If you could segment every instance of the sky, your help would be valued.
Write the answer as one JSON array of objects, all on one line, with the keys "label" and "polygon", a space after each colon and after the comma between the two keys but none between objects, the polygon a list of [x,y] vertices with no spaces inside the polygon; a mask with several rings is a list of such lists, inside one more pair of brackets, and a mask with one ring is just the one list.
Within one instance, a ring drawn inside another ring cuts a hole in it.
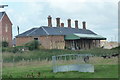
[{"label": "sky", "polygon": [[0,5],[5,4],[6,4],[9,6],[3,9],[0,9],[0,11],[6,11],[6,12],[13,24],[13,39],[17,34],[17,26],[21,27],[20,28],[20,33],[22,33],[30,29],[36,27],[45,26],[49,25],[47,23],[47,19],[48,15],[51,15],[52,17],[52,23],[55,28],[56,24],[56,17],[60,17],[61,21],[62,22],[66,25],[64,26],[67,27],[67,20],[69,17],[72,21],[72,24],[73,29],[75,25],[74,21],[77,20],[78,20],[79,24],[79,28],[82,28],[82,22],[85,21],[86,21],[87,26],[85,27],[90,30],[91,30],[99,35],[100,35],[107,38],[107,41],[117,41],[118,39],[118,1],[120,0],[8,0],[10,1],[4,0],[0,0]]}]

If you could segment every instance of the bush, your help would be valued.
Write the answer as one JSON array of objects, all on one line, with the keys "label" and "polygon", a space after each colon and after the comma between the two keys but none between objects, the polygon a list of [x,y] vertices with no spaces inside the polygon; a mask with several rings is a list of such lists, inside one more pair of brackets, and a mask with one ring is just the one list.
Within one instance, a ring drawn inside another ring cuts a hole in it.
[{"label": "bush", "polygon": [[25,44],[26,47],[27,45],[29,50],[34,50],[39,48],[39,42],[37,40],[33,40],[35,41],[32,41],[28,43]]},{"label": "bush", "polygon": [[20,52],[20,50],[18,48],[14,47],[11,49],[11,52],[16,53],[16,52]]},{"label": "bush", "polygon": [[11,53],[23,52],[17,47],[3,47],[2,50],[2,52],[13,52]]},{"label": "bush", "polygon": [[8,47],[8,42],[7,41],[3,41],[2,43],[2,47]]}]

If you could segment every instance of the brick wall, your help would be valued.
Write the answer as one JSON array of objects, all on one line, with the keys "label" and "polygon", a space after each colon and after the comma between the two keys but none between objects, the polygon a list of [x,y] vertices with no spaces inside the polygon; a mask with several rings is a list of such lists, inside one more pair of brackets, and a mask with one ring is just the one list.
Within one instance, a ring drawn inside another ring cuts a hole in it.
[{"label": "brick wall", "polygon": [[2,41],[7,41],[9,44],[9,46],[12,46],[12,24],[9,19],[7,15],[5,13],[5,15],[2,19],[0,25],[1,23],[1,27],[0,27],[2,31],[1,33],[3,34],[0,34],[1,37],[2,35]]},{"label": "brick wall", "polygon": [[44,36],[40,37],[41,42],[43,46],[47,49],[64,49],[65,45],[64,36]]},{"label": "brick wall", "polygon": [[24,44],[34,40],[34,37],[20,37],[16,38],[16,46],[20,46],[24,45]]},{"label": "brick wall", "polygon": [[[24,44],[34,40],[34,38],[38,38],[38,39],[42,45],[45,49],[63,49],[66,47],[64,46],[71,48],[72,44],[73,46],[73,41],[71,40],[64,41],[64,36],[41,36],[39,37],[22,37],[16,38],[16,46],[19,46],[24,45]],[[99,43],[100,45],[99,40],[74,40],[74,45],[75,47],[79,47],[81,49],[87,49],[97,47],[99,47]]]},{"label": "brick wall", "polygon": [[20,37],[16,38],[16,46],[21,46],[28,42],[35,40],[34,39],[34,38],[38,38],[38,39],[44,48],[49,49],[64,49],[65,45],[64,38],[64,36],[41,36],[39,37]]}]

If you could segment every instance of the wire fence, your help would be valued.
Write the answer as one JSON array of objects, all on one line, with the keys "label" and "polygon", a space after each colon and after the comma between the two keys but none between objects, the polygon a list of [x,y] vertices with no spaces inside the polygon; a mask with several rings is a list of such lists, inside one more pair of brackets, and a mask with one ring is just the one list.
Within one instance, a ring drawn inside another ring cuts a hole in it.
[{"label": "wire fence", "polygon": [[[77,63],[82,64],[87,64],[85,63],[90,64],[97,65],[106,64],[104,65],[109,64],[118,64],[118,56],[111,57],[105,56],[107,57],[99,56],[90,56],[88,62],[87,60],[86,62],[84,57],[82,57],[79,59],[76,58],[76,61],[75,58],[76,57],[66,57],[66,60],[63,56],[63,58],[57,58],[57,60],[56,64],[58,65],[73,64],[79,64]],[[44,58],[39,58],[33,59],[35,58],[25,59],[26,58],[19,59],[19,61],[15,58],[14,57],[11,61],[7,61],[3,60],[3,67],[6,66],[13,66],[13,67],[17,66],[21,66],[24,65],[22,66],[27,65],[39,65],[37,64],[42,65],[51,65],[52,67],[52,58],[49,58],[45,57],[47,58],[42,59]]]}]

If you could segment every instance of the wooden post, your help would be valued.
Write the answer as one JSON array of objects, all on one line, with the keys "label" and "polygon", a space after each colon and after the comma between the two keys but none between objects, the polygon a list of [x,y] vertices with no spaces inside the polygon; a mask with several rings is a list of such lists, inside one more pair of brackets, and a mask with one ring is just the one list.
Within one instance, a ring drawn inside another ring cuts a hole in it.
[{"label": "wooden post", "polygon": [[38,60],[40,61],[40,57]]},{"label": "wooden post", "polygon": [[30,61],[32,62],[32,57]]},{"label": "wooden post", "polygon": [[15,59],[13,57],[13,68],[15,65]]},{"label": "wooden post", "polygon": [[22,60],[24,63],[24,58]]}]

